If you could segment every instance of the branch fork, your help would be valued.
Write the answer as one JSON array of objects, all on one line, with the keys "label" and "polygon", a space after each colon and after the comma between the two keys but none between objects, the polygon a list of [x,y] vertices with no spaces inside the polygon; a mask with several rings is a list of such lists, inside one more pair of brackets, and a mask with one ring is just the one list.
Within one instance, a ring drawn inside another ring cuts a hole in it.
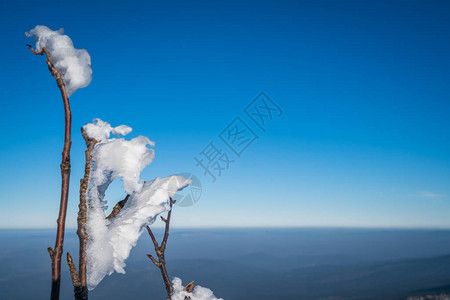
[{"label": "branch fork", "polygon": [[173,205],[176,201],[170,198],[170,209],[168,213],[167,219],[161,216],[162,221],[165,223],[165,231],[163,239],[160,246],[158,243],[152,231],[149,226],[146,227],[154,245],[155,250],[158,260],[155,259],[152,255],[148,254],[147,255],[150,259],[155,265],[155,266],[159,268],[168,294],[167,300],[170,300],[173,293],[173,289],[169,277],[167,273],[165,257],[165,252],[167,241],[169,236],[169,232],[170,222]]}]

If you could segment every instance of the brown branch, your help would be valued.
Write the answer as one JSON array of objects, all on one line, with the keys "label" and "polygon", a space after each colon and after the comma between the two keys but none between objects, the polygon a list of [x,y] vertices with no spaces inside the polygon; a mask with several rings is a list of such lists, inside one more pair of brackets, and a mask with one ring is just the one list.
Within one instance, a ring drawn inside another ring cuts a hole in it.
[{"label": "brown branch", "polygon": [[86,286],[83,287],[78,274],[77,273],[75,265],[70,254],[68,252],[67,254],[67,262],[69,266],[72,281],[74,289],[74,296],[75,300],[88,300],[88,290]]},{"label": "brown branch", "polygon": [[28,46],[35,55],[46,55],[46,61],[50,72],[56,81],[61,93],[64,106],[65,116],[65,130],[64,145],[62,155],[62,161],[60,166],[62,179],[60,205],[59,214],[57,222],[57,232],[55,244],[52,257],[52,281],[51,300],[59,300],[61,269],[61,259],[63,248],[64,237],[69,187],[70,175],[70,159],[71,137],[71,114],[69,100],[66,91],[62,76],[54,66],[50,55],[48,51],[44,46],[40,52],[35,51],[29,44]]},{"label": "brown branch", "polygon": [[170,198],[170,210],[166,219],[162,217],[161,218],[165,224],[165,231],[164,235],[163,240],[160,246],[159,246],[157,241],[152,231],[149,226],[146,227],[154,245],[157,256],[159,261],[156,260],[152,255],[148,254],[147,255],[152,261],[160,270],[168,295],[167,300],[170,300],[173,293],[173,289],[169,277],[167,273],[165,258],[165,251],[168,238],[169,234],[169,229],[172,210],[173,204],[176,202]]},{"label": "brown branch", "polygon": [[72,258],[68,251],[67,254],[67,262],[69,266],[71,278],[72,278],[72,282],[74,287],[79,286],[81,286],[81,283],[78,275]]},{"label": "brown branch", "polygon": [[82,127],[81,133],[85,141],[87,149],[85,151],[85,168],[84,177],[80,180],[79,201],[79,210],[77,220],[78,227],[77,232],[79,239],[79,275],[81,286],[87,290],[87,282],[86,273],[87,269],[86,264],[86,246],[87,248],[88,235],[86,231],[87,207],[87,191],[89,183],[89,179],[91,168],[92,155],[92,151],[94,147],[98,142],[97,140],[88,137],[83,128]]},{"label": "brown branch", "polygon": [[38,55],[43,55],[44,53],[44,51],[42,50],[39,52],[35,51],[31,45],[27,44],[26,43],[27,48],[28,46],[30,50],[33,54]]},{"label": "brown branch", "polygon": [[192,293],[192,291],[195,286],[193,283],[195,281],[191,281],[190,283],[186,285],[186,287],[182,290],[184,290],[190,293],[191,291]]},{"label": "brown branch", "polygon": [[47,248],[47,249],[49,253],[51,259],[53,260],[54,252],[52,248],[50,247]]},{"label": "brown branch", "polygon": [[118,202],[114,207],[112,211],[109,216],[106,217],[107,220],[110,220],[116,216],[122,209],[128,200],[130,196],[131,195],[127,195],[124,199]]},{"label": "brown branch", "polygon": [[147,253],[147,257],[149,257],[155,265],[159,268],[160,268],[161,264],[157,261],[156,260],[152,255],[148,254]]}]

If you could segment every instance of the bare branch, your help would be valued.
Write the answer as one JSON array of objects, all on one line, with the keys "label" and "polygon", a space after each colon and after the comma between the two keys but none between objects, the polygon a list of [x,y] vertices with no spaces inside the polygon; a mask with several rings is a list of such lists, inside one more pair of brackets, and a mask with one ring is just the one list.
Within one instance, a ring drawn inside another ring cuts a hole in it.
[{"label": "bare branch", "polygon": [[44,53],[44,51],[42,50],[39,52],[35,51],[31,45],[27,44],[26,43],[27,48],[28,46],[30,50],[33,54],[38,55],[43,55]]},{"label": "bare branch", "polygon": [[146,226],[148,232],[151,238],[154,245],[155,249],[159,249],[159,247],[158,242],[157,242],[155,237],[149,226]]},{"label": "bare branch", "polygon": [[77,271],[72,258],[68,251],[67,253],[67,262],[69,266],[70,272],[71,277],[74,288],[76,286],[81,286],[81,283],[78,276]]},{"label": "bare branch", "polygon": [[[187,292],[191,293],[195,286],[193,283],[195,281],[191,281],[190,283],[186,285],[186,286],[183,290],[187,291]],[[189,296],[185,296],[184,300],[190,300],[191,298]]]},{"label": "bare branch", "polygon": [[82,286],[82,284],[76,270],[76,268],[72,259],[71,255],[67,252],[67,260],[69,267],[73,285],[74,289],[74,296],[75,300],[88,300],[88,290],[86,286]]},{"label": "bare branch", "polygon": [[149,257],[155,265],[159,268],[160,268],[160,263],[157,261],[156,260],[152,255],[148,254],[147,253],[147,257]]},{"label": "bare branch", "polygon": [[[165,228],[165,232],[163,240],[160,247],[163,252],[165,251],[165,249],[169,234],[169,229],[171,216],[173,205],[176,202],[170,198],[170,210],[169,210],[167,219],[165,222],[166,224]],[[163,221],[165,220],[164,218]]]},{"label": "bare branch", "polygon": [[191,282],[186,285],[186,286],[183,290],[187,291],[188,292],[192,292],[192,291],[195,286],[193,283],[195,282],[193,281],[191,281]]},{"label": "bare branch", "polygon": [[168,296],[169,297],[166,298],[170,300],[173,293],[173,289],[169,277],[167,273],[165,258],[165,250],[169,234],[169,228],[172,210],[172,207],[175,202],[170,197],[170,210],[166,219],[161,216],[161,218],[165,224],[165,231],[163,239],[160,247],[152,231],[148,225],[147,230],[151,238],[155,248],[155,251],[158,257],[158,261],[152,256],[148,253],[147,255],[152,261],[160,270],[163,280],[165,284]]},{"label": "bare branch", "polygon": [[54,252],[52,248],[50,247],[47,248],[47,249],[51,259],[53,260]]}]

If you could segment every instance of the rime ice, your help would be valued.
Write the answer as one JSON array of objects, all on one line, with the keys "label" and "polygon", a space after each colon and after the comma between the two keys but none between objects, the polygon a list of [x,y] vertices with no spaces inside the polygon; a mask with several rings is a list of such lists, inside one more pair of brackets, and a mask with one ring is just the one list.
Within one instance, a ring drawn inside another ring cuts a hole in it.
[{"label": "rime ice", "polygon": [[216,298],[211,290],[207,288],[202,287],[198,285],[194,287],[193,291],[190,293],[186,291],[183,291],[184,287],[182,284],[182,280],[179,278],[175,277],[172,281],[174,293],[171,297],[172,300],[184,300],[185,296],[189,296],[191,300],[224,300],[221,298]]},{"label": "rime ice", "polygon": [[49,52],[55,67],[61,74],[65,85],[68,97],[69,97],[78,89],[88,86],[92,78],[91,59],[89,53],[84,49],[75,49],[72,41],[68,36],[63,34],[63,29],[54,31],[43,25],[39,25],[25,34],[27,37],[36,36],[36,50],[40,52],[44,46]]},{"label": "rime ice", "polygon": [[105,122],[100,119],[94,119],[92,123],[86,124],[83,128],[88,136],[99,141],[105,141],[109,139],[111,133],[117,136],[123,135],[124,136],[132,131],[131,127],[125,125],[121,125],[113,128],[108,122]]},{"label": "rime ice", "polygon": [[[113,128],[110,124],[99,119],[94,119],[94,122],[83,127],[87,135],[101,141],[95,145],[92,154],[92,167],[89,180],[88,199],[87,230],[89,237],[87,248],[87,275],[88,287],[93,290],[106,274],[111,274],[115,271],[124,274],[125,261],[131,250],[135,245],[145,226],[153,223],[157,216],[161,213],[169,210],[168,198],[174,196],[177,191],[192,183],[191,181],[175,175],[164,178],[157,178],[151,181],[144,181],[140,179],[140,172],[154,160],[154,150],[147,146],[153,147],[154,143],[144,136],[139,136],[130,140],[123,138],[109,138],[111,132],[119,136],[128,134],[133,129],[124,125]],[[131,196],[118,215],[110,221],[105,219],[105,192],[111,182],[121,177],[125,192]]]}]

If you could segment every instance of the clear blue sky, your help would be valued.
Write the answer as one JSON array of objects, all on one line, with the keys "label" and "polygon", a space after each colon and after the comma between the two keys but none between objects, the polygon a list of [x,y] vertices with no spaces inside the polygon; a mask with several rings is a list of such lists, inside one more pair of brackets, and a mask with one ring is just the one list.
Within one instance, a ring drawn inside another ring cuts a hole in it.
[{"label": "clear blue sky", "polygon": [[[7,1],[0,2],[1,48],[0,96],[1,102],[0,186],[1,194],[0,227],[55,227],[60,193],[59,164],[63,138],[63,111],[59,92],[43,58],[32,55],[27,49],[24,32],[39,24],[55,29],[63,26],[77,48],[86,48],[92,57],[93,80],[90,85],[72,95],[73,129],[72,170],[68,225],[75,227],[79,182],[83,172],[84,146],[78,128],[96,116],[115,125],[125,124],[135,128],[131,136],[142,134],[156,142],[154,163],[142,174],[144,179],[184,172],[197,173],[203,185],[203,195],[195,205],[185,208],[177,207],[173,224],[182,227],[209,226],[279,226],[450,227],[450,84],[450,3],[446,1],[73,1]],[[238,157],[227,151],[234,162],[213,184],[195,164],[194,158],[212,141],[226,150],[219,137],[220,132],[238,115],[260,137]],[[283,115],[269,122],[264,133],[242,111],[260,91],[264,91],[283,109]],[[122,197],[118,182],[106,196],[112,204]]]}]

